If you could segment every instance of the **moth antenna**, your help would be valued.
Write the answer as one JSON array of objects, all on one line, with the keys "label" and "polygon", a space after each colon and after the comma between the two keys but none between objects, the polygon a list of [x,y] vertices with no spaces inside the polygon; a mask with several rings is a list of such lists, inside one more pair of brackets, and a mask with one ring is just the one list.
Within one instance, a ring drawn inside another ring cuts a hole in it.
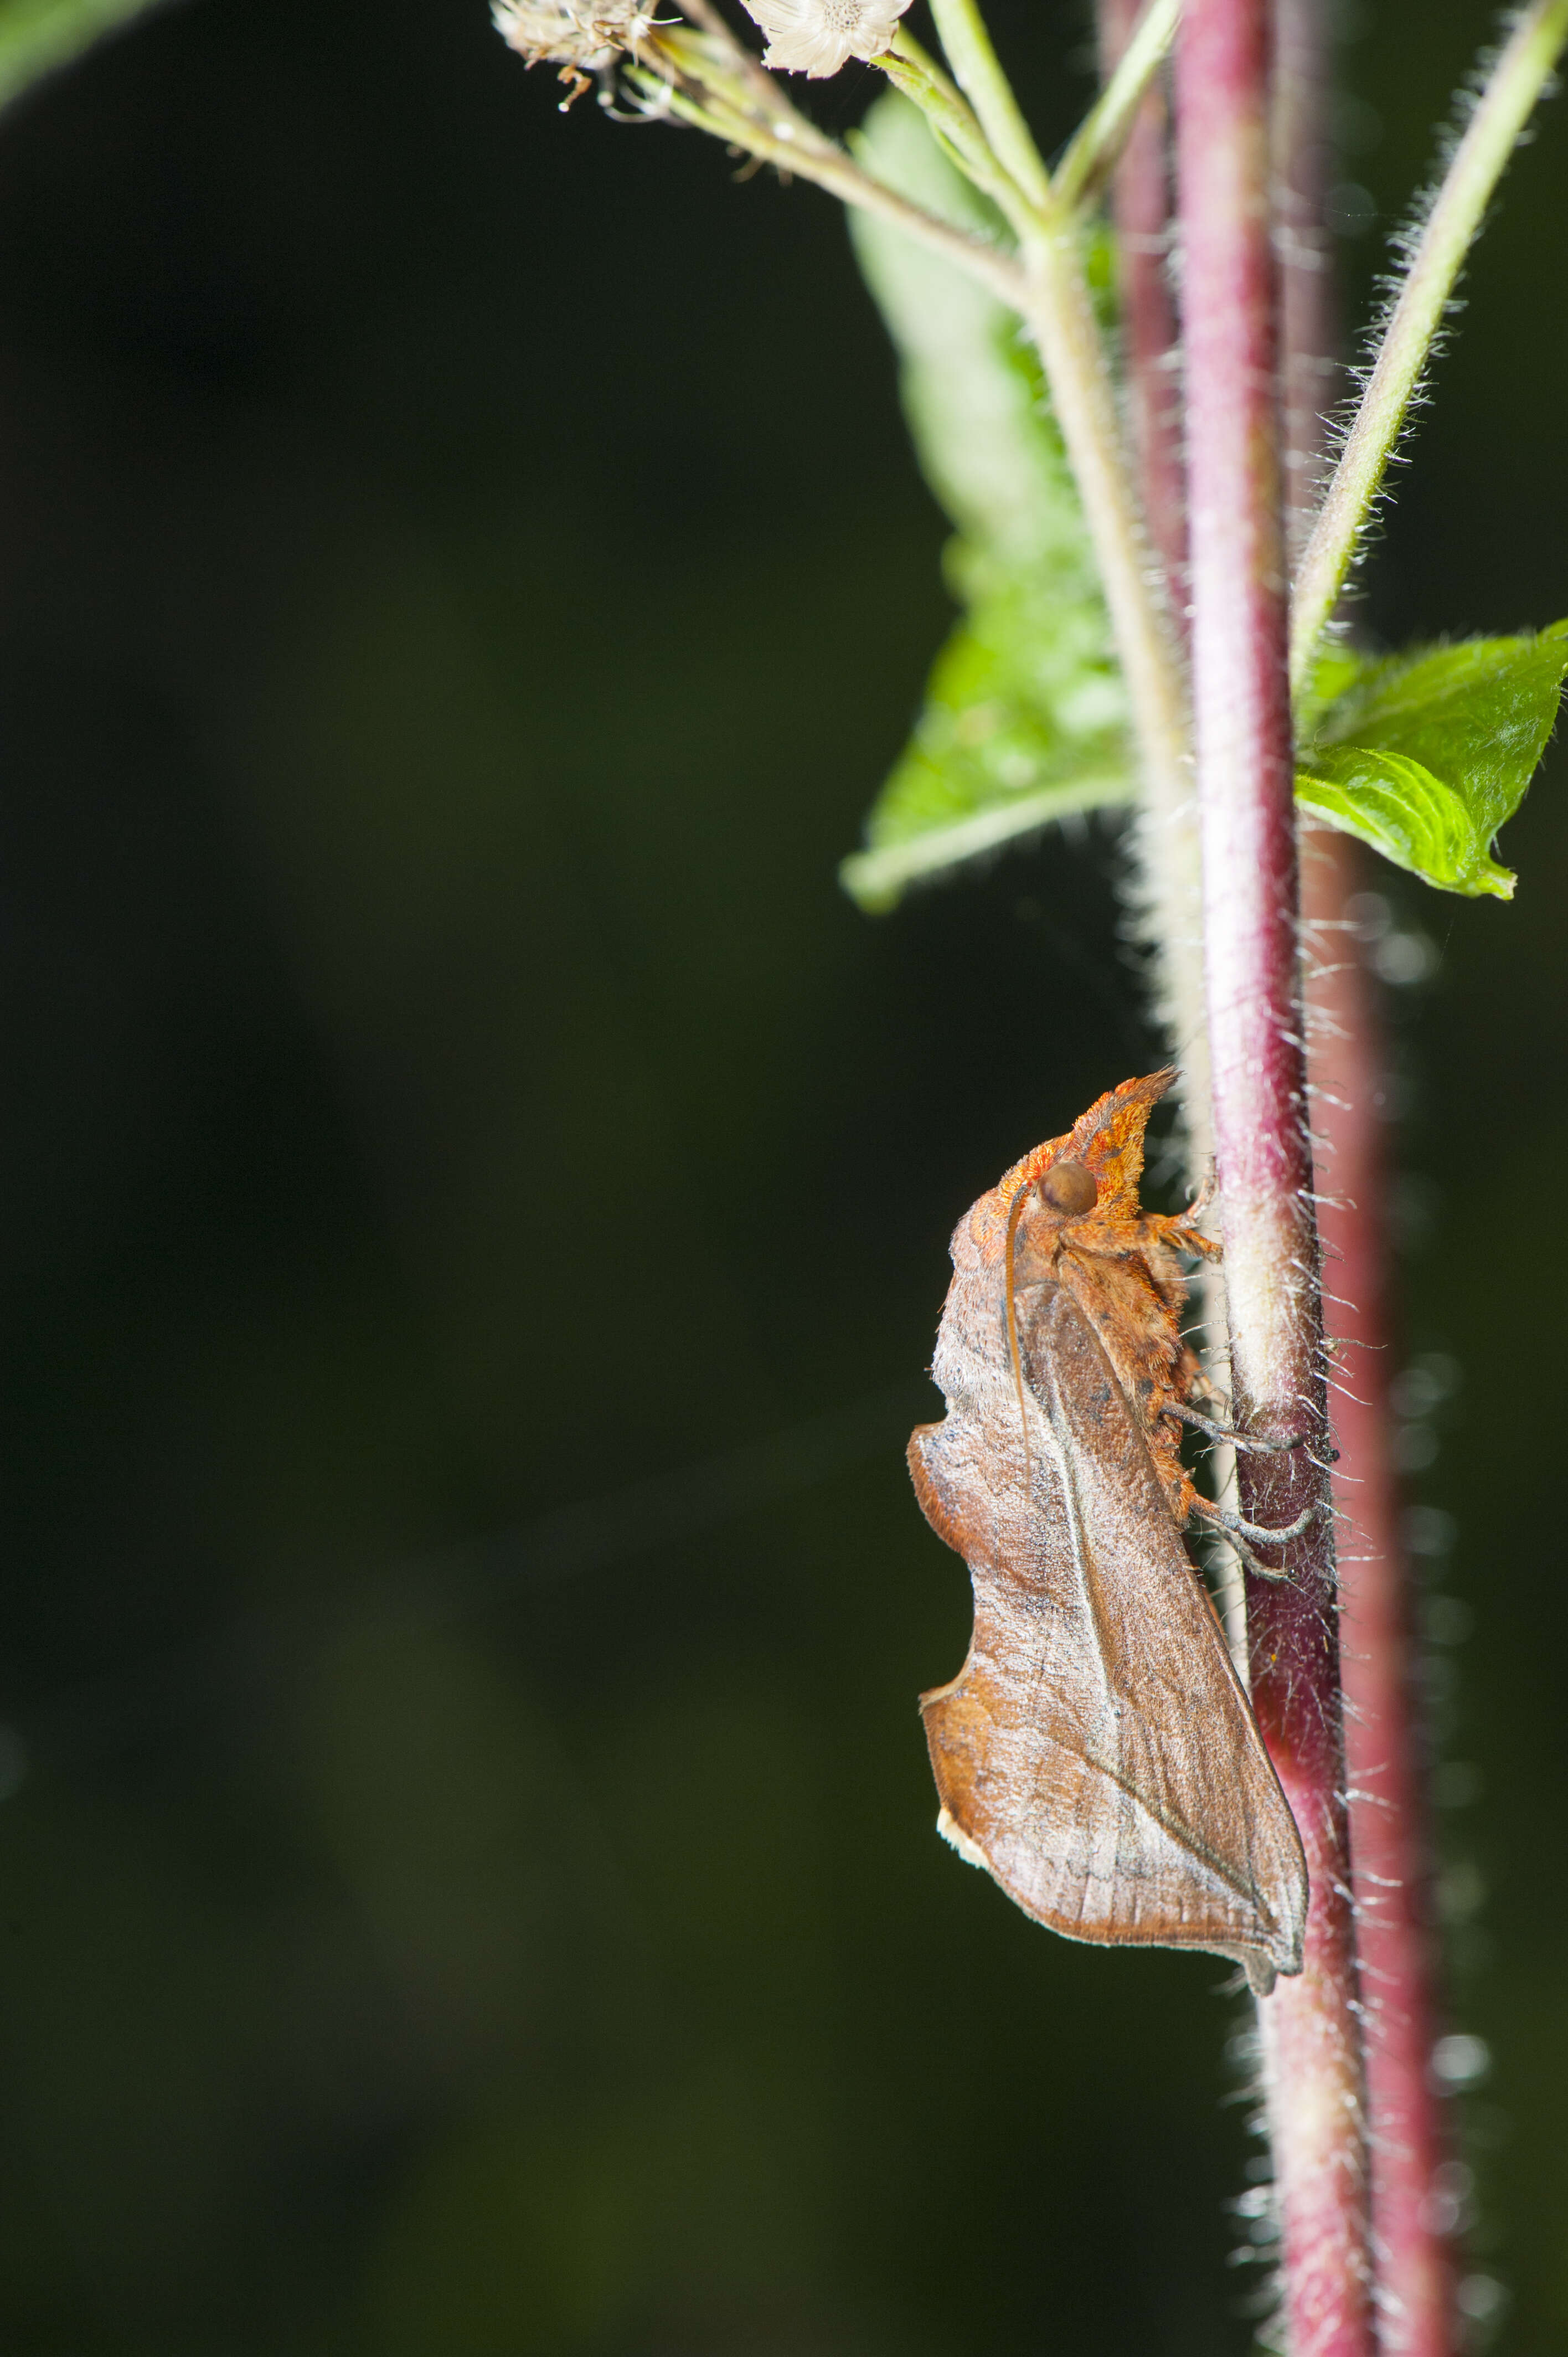
[{"label": "moth antenna", "polygon": [[1028,1421],[1018,1337],[1015,1301],[1015,1235],[1033,1182],[1026,1182],[1018,1189],[1010,1206],[1005,1238],[1004,1270],[1005,1311],[1009,1351],[1017,1397],[1024,1446],[1026,1488],[1032,1486],[1032,1467]]}]

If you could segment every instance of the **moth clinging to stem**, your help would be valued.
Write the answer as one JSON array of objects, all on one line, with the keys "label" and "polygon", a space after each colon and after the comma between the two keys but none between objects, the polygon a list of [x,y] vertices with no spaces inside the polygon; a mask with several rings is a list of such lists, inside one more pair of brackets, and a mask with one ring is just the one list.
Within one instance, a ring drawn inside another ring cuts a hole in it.
[{"label": "moth clinging to stem", "polygon": [[917,1494],[933,1530],[967,1560],[975,1591],[973,1639],[959,1677],[921,1697],[945,1836],[1038,1921],[1081,1941],[1208,1949],[1240,1963],[1258,1994],[1301,1969],[1308,1882],[1300,1838],[1208,1595],[1187,1556],[1181,1531],[1194,1515],[1259,1544],[1294,1534],[1257,1531],[1199,1497],[1179,1455],[1183,1422],[1216,1428],[1193,1404],[1208,1387],[1177,1322],[1187,1292],[1181,1257],[1218,1253],[1190,1222],[1143,1211],[1138,1196],[1148,1114],[1175,1078],[1170,1071],[1127,1082],[1098,1101],[1068,1135],[1038,1146],[973,1205],[952,1236],[953,1273],[931,1372],[949,1403],[945,1421],[916,1430],[908,1452]]}]

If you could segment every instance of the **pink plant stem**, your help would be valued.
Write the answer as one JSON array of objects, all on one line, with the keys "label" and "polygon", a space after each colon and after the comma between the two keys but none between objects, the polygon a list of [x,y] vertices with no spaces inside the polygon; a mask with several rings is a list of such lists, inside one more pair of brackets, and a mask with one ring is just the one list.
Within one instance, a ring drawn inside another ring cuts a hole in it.
[{"label": "pink plant stem", "polygon": [[[1455,2345],[1452,2253],[1444,2233],[1440,2172],[1449,2156],[1442,2105],[1430,2083],[1434,1954],[1429,1921],[1430,1847],[1414,1691],[1413,1595],[1401,1533],[1400,1487],[1391,1453],[1387,1178],[1379,1103],[1384,1060],[1377,993],[1350,907],[1370,881],[1371,856],[1351,837],[1319,829],[1302,844],[1302,907],[1307,952],[1312,1120],[1325,1191],[1317,1212],[1330,1298],[1325,1319],[1340,1351],[1331,1405],[1337,1504],[1343,1521],[1346,1733],[1359,1946],[1366,2003],[1366,2046],[1381,2346],[1402,2357],[1451,2357]],[[1282,297],[1287,538],[1296,558],[1309,532],[1337,375],[1331,242],[1323,226],[1328,59],[1326,0],[1275,0],[1274,163]]]},{"label": "pink plant stem", "polygon": [[1429,1844],[1414,1699],[1413,1598],[1401,1534],[1399,1482],[1391,1458],[1384,1157],[1376,1105],[1382,1064],[1373,984],[1346,910],[1367,881],[1368,855],[1349,838],[1326,831],[1308,837],[1303,851],[1304,912],[1316,965],[1310,985],[1314,1118],[1329,1191],[1319,1211],[1335,1337],[1344,1342],[1332,1404],[1337,1494],[1347,1541],[1345,1684],[1359,1941],[1367,1996],[1367,2063],[1373,2143],[1373,2215],[1378,2244],[1383,2349],[1404,2357],[1450,2357],[1456,2344],[1451,2249],[1444,2234],[1440,2172],[1449,2156],[1442,2105],[1428,2076],[1434,2026]]},{"label": "pink plant stem", "polygon": [[[1150,540],[1164,573],[1171,618],[1178,634],[1185,634],[1187,551],[1186,484],[1181,434],[1178,322],[1170,278],[1170,169],[1167,110],[1162,87],[1156,82],[1146,96],[1112,180],[1112,201],[1129,417]],[[1142,0],[1101,0],[1097,16],[1101,77],[1108,80],[1143,13]]]},{"label": "pink plant stem", "polygon": [[1177,55],[1177,157],[1184,263],[1194,698],[1216,1149],[1223,1222],[1237,1423],[1277,1438],[1307,1428],[1307,1445],[1273,1456],[1242,1453],[1239,1468],[1243,1511],[1251,1521],[1277,1526],[1313,1508],[1312,1526],[1283,1552],[1288,1581],[1248,1580],[1249,1643],[1255,1708],[1303,1836],[1311,1884],[1305,1968],[1260,2004],[1265,2095],[1282,2228],[1283,2300],[1292,2357],[1369,2357],[1374,2346],[1364,2087],[1344,1770],[1335,1575],[1311,1156],[1307,1137],[1276,382],[1275,278],[1269,204],[1268,22],[1263,0],[1189,0]]},{"label": "pink plant stem", "polygon": [[[1351,839],[1324,829],[1303,846],[1303,923],[1311,955],[1308,987],[1313,1122],[1326,1187],[1318,1219],[1333,1301],[1326,1320],[1345,1351],[1330,1413],[1338,1461],[1333,1488],[1348,1543],[1344,1677],[1358,1939],[1367,2005],[1367,2069],[1372,2138],[1372,2200],[1383,2347],[1404,2357],[1452,2357],[1455,2321],[1451,2252],[1441,2229],[1440,2172],[1448,2156],[1442,2107],[1428,2076],[1434,2018],[1428,1838],[1413,1691],[1414,1641],[1409,1568],[1401,1539],[1399,1484],[1391,1457],[1386,1174],[1377,1103],[1383,1060],[1375,990],[1348,910],[1369,880],[1369,856]],[[1293,554],[1305,544],[1324,446],[1323,416],[1332,398],[1334,328],[1329,242],[1322,227],[1326,68],[1324,0],[1275,0],[1274,156],[1282,285],[1286,468]]]},{"label": "pink plant stem", "polygon": [[1331,239],[1325,226],[1327,139],[1327,0],[1273,0],[1273,152],[1276,250],[1280,272],[1281,367],[1286,544],[1293,569],[1306,542],[1319,500],[1326,447],[1326,416],[1342,389],[1342,373],[1334,354],[1338,342]]}]

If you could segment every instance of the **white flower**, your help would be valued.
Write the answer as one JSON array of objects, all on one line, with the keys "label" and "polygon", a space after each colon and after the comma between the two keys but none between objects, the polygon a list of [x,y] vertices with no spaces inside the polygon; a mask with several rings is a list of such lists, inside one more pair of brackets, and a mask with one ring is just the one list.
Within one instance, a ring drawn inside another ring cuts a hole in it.
[{"label": "white flower", "polygon": [[653,17],[644,0],[494,0],[492,17],[497,31],[531,65],[541,62],[559,64],[575,79],[609,65],[619,51],[634,48],[649,30]]},{"label": "white flower", "polygon": [[762,63],[777,70],[803,72],[811,78],[823,78],[837,72],[852,56],[869,61],[887,49],[908,0],[742,0],[749,14],[769,38]]}]

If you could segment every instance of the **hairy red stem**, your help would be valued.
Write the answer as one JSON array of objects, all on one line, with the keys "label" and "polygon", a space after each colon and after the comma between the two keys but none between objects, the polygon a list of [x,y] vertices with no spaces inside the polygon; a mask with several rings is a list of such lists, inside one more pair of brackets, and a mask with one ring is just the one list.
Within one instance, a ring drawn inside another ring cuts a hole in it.
[{"label": "hairy red stem", "polygon": [[[1170,274],[1171,199],[1167,110],[1162,86],[1156,81],[1145,98],[1113,178],[1112,194],[1129,421],[1151,544],[1163,569],[1173,626],[1185,635],[1187,584],[1186,481],[1181,425],[1179,328]],[[1097,20],[1101,76],[1108,81],[1143,13],[1143,0],[1100,0]]]},{"label": "hairy red stem", "polygon": [[1293,2357],[1369,2357],[1374,2345],[1363,2072],[1344,1770],[1336,1593],[1311,1155],[1307,1137],[1276,376],[1276,286],[1269,197],[1269,31],[1264,0],[1189,0],[1176,58],[1177,140],[1187,376],[1193,675],[1214,1112],[1238,1423],[1279,1437],[1306,1428],[1307,1445],[1273,1457],[1243,1454],[1238,1472],[1247,1517],[1273,1527],[1313,1509],[1309,1531],[1284,1551],[1285,1581],[1247,1580],[1253,1703],[1304,1838],[1311,1885],[1305,1970],[1260,2004],[1266,2102],[1281,2220],[1283,2307]]},{"label": "hairy red stem", "polygon": [[1286,543],[1293,568],[1307,539],[1320,497],[1327,444],[1326,417],[1342,388],[1334,288],[1332,241],[1325,226],[1327,139],[1327,0],[1273,0],[1273,152],[1275,244],[1280,277],[1281,336],[1280,365]]},{"label": "hairy red stem", "polygon": [[1441,2172],[1450,2156],[1442,2104],[1432,2084],[1434,1944],[1429,1916],[1431,1852],[1416,1705],[1413,1595],[1402,1534],[1400,1485],[1391,1455],[1389,1319],[1383,1135],[1376,1109],[1383,1074],[1374,985],[1349,909],[1368,880],[1368,855],[1348,837],[1325,831],[1307,837],[1303,853],[1304,920],[1315,965],[1309,988],[1314,1117],[1327,1190],[1319,1212],[1330,1301],[1326,1321],[1341,1349],[1331,1407],[1346,1571],[1344,1674],[1359,1943],[1367,2001],[1367,2053],[1382,2348],[1402,2357],[1450,2357],[1457,2343],[1451,2248],[1444,2234]]},{"label": "hairy red stem", "polygon": [[[1346,1740],[1359,1958],[1366,2005],[1366,2053],[1381,2347],[1402,2357],[1451,2357],[1456,2345],[1452,2251],[1445,2235],[1441,2172],[1450,2157],[1442,2104],[1430,2082],[1435,1954],[1430,1925],[1430,1842],[1416,1697],[1413,1596],[1401,1527],[1400,1486],[1391,1453],[1389,1245],[1384,1128],[1379,1115],[1384,1060],[1378,996],[1351,905],[1369,882],[1370,855],[1350,837],[1319,829],[1302,845],[1302,906],[1307,952],[1312,1123],[1324,1187],[1318,1215],[1328,1294],[1325,1321],[1341,1351],[1330,1405],[1344,1574]],[[1327,0],[1274,0],[1274,186],[1282,299],[1282,369],[1288,539],[1294,558],[1305,544],[1326,450],[1325,417],[1338,388],[1331,242],[1323,225],[1327,133]]]}]

